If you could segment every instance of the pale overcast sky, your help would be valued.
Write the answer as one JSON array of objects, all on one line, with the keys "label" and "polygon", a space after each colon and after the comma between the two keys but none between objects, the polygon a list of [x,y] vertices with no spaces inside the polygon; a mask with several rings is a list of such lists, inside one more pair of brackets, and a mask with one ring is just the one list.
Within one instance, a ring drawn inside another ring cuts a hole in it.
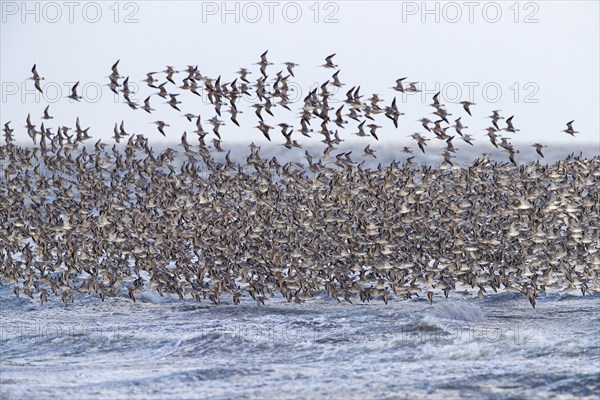
[{"label": "pale overcast sky", "polygon": [[[156,111],[151,115],[118,102],[107,86],[111,65],[120,58],[119,72],[140,84],[140,93],[133,97],[140,103],[154,91],[141,82],[146,72],[163,70],[167,64],[183,70],[188,65],[197,65],[202,74],[228,82],[234,79],[239,66],[252,68],[251,82],[260,76],[256,63],[262,51],[269,50],[269,76],[285,68],[281,63],[289,60],[301,65],[294,70],[299,94],[291,112],[278,107],[266,123],[290,122],[299,125],[296,114],[312,85],[328,80],[335,70],[318,67],[329,53],[337,53],[334,62],[339,65],[343,92],[358,84],[365,99],[377,92],[387,106],[396,95],[402,115],[399,130],[381,114],[376,121],[383,126],[379,146],[397,141],[413,144],[406,136],[422,129],[416,120],[427,115],[432,119],[431,96],[439,89],[453,121],[458,115],[480,143],[487,142],[484,130],[490,123],[491,110],[500,109],[505,117],[515,114],[514,124],[520,131],[512,136],[515,143],[576,144],[600,153],[599,1],[469,2],[405,2],[377,1],[293,2],[202,2],[184,1],[84,2],[22,2],[2,1],[1,48],[2,124],[10,120],[17,136],[27,137],[23,125],[29,111],[38,127],[47,103],[54,118],[49,124],[55,133],[58,125],[74,126],[77,115],[95,138],[111,139],[113,124],[124,119],[129,132],[143,133],[154,141],[164,140],[151,122],[159,119],[171,124],[167,131],[171,140],[178,141],[183,130],[193,131],[195,127],[181,116],[183,112],[201,113],[205,120],[215,115],[214,109],[189,92],[181,95],[181,113],[169,107],[161,98],[153,96],[151,102]],[[256,128],[254,110],[241,105],[240,129],[230,122],[228,113],[222,113],[227,125],[221,128],[224,141],[267,142]],[[419,83],[422,93],[403,96],[391,88],[400,76]],[[44,78],[44,96],[34,94],[30,71],[33,63]],[[80,80],[84,100],[76,104],[67,99],[69,85]],[[579,133],[574,139],[561,131],[572,118]],[[474,101],[471,118],[462,110],[459,100]],[[350,137],[356,130],[354,124],[342,131],[342,137]],[[178,86],[184,76],[178,74]],[[170,91],[184,92],[171,86]]]}]

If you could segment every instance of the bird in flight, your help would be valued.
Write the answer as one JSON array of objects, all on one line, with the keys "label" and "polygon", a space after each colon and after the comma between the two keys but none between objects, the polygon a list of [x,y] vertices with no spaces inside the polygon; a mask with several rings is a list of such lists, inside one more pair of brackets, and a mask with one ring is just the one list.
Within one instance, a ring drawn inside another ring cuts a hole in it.
[{"label": "bird in flight", "polygon": [[37,90],[41,93],[43,93],[40,83],[41,80],[44,80],[44,78],[39,75],[36,68],[36,64],[34,64],[31,71],[32,73],[32,77],[28,79],[35,81],[34,82],[34,85]]},{"label": "bird in flight", "polygon": [[469,108],[471,105],[475,105],[477,104],[467,101],[461,101],[460,104],[462,104],[464,109],[469,115],[470,116],[472,116],[471,112]]},{"label": "bird in flight", "polygon": [[547,146],[539,144],[540,143],[535,143],[531,146],[534,147],[537,153],[543,158],[544,158],[544,156],[542,152],[542,148],[548,147]]},{"label": "bird in flight", "polygon": [[157,128],[162,135],[166,137],[166,135],[164,131],[164,127],[166,127],[171,126],[162,121],[163,120],[159,120],[154,122],[153,123],[157,125]]},{"label": "bird in flight", "polygon": [[566,129],[561,132],[564,132],[571,135],[571,136],[575,136],[575,133],[580,133],[577,131],[575,131],[572,125],[574,121],[575,120],[570,120],[572,121],[567,122],[567,129]]},{"label": "bird in flight", "polygon": [[321,67],[330,68],[336,68],[339,66],[335,64],[334,64],[332,60],[336,53],[333,53],[325,58],[326,62],[325,64],[320,65]]},{"label": "bird in flight", "polygon": [[82,98],[82,97],[77,94],[77,88],[79,84],[79,80],[71,89],[71,95],[70,95],[67,97],[73,100],[78,101]]}]

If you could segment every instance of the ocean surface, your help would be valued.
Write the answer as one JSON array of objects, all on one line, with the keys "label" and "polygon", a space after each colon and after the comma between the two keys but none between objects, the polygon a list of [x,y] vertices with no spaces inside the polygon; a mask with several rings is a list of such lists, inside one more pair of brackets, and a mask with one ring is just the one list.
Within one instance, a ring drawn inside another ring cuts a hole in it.
[{"label": "ocean surface", "polygon": [[241,305],[200,303],[145,291],[134,303],[124,294],[101,303],[96,296],[79,295],[67,307],[55,296],[43,305],[22,295],[17,299],[8,286],[0,287],[0,398],[5,399],[158,399],[219,398],[314,399],[428,398],[437,399],[473,398],[516,399],[600,399],[600,293],[584,297],[578,293],[541,295],[534,310],[525,297],[517,293],[487,294],[482,300],[473,295],[452,294],[449,299],[435,298],[433,304],[422,298],[350,304],[320,296],[299,305],[277,297],[260,306],[246,295]]}]

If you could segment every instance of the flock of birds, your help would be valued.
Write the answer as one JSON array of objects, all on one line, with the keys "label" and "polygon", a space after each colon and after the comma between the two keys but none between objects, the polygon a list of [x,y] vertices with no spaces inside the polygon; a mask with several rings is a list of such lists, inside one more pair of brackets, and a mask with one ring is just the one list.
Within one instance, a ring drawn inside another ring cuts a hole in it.
[{"label": "flock of birds", "polygon": [[[256,128],[270,141],[273,127],[264,121],[276,105],[291,111],[288,78],[294,74],[295,63],[285,62],[287,76],[278,71],[273,82],[268,81],[267,51],[260,56],[260,76],[252,86],[247,78],[251,71],[241,67],[238,79],[226,83],[203,76],[194,65],[181,72],[167,66],[165,82],[158,84],[155,71],[147,74],[146,85],[159,91],[145,98],[143,106],[131,100],[128,77],[120,76],[117,62],[112,66],[109,87],[122,95],[129,107],[152,113],[151,96],[160,96],[180,112],[179,94],[171,91],[177,73],[186,75],[179,88],[200,95],[205,90],[216,115],[207,121],[212,125],[213,147],[207,146],[201,115],[183,114],[196,128],[197,143],[191,144],[185,131],[181,137],[179,150],[168,148],[156,155],[145,135],[126,133],[123,122],[115,124],[113,146],[98,140],[94,146],[86,146],[90,128],[83,129],[78,118],[74,129],[61,125],[55,134],[42,122],[38,130],[28,114],[25,126],[34,146],[16,146],[10,122],[5,124],[0,156],[3,165],[0,190],[5,201],[0,204],[0,285],[11,285],[14,292],[45,302],[51,293],[67,304],[79,293],[95,294],[101,299],[126,293],[131,299],[150,286],[160,293],[220,303],[224,297],[236,304],[246,295],[261,304],[275,295],[300,303],[322,292],[341,302],[425,296],[429,299],[454,293],[481,296],[490,290],[519,291],[535,306],[538,295],[549,290],[579,290],[583,295],[600,290],[599,220],[600,155],[590,159],[573,155],[549,165],[534,162],[518,165],[514,157],[518,151],[501,132],[516,133],[512,115],[500,129],[501,114],[493,110],[487,134],[492,144],[508,152],[510,162],[495,162],[485,153],[465,169],[453,165],[451,159],[457,150],[448,129],[453,129],[466,144],[474,145],[460,117],[450,126],[449,113],[436,94],[431,105],[438,120],[420,119],[424,130],[446,143],[441,167],[418,166],[409,159],[370,169],[351,159],[351,152],[331,153],[342,141],[339,130],[348,128],[349,119],[357,121],[356,135],[378,139],[375,117],[381,113],[398,127],[401,115],[394,98],[388,107],[378,105],[382,100],[376,93],[364,102],[358,85],[351,88],[340,108],[330,107],[330,85],[341,87],[339,71],[303,99],[299,128],[279,122],[286,149],[301,147],[293,129],[301,135],[320,134],[326,147],[322,157],[305,152],[306,162],[280,163],[276,157],[263,157],[260,147],[250,143],[250,154],[242,163],[231,159],[229,151],[220,162],[213,155],[221,149],[221,109],[226,107],[232,122],[239,126],[237,105],[241,97],[255,95]],[[393,89],[400,92],[418,91],[417,83],[398,79]],[[421,132],[411,135],[423,153],[429,139]],[[34,65],[31,78],[40,92],[42,79]],[[156,120],[157,131],[166,136],[167,122]],[[326,58],[324,68],[336,69],[332,54]],[[79,102],[78,82],[68,97]],[[473,102],[462,101],[463,110],[470,116]],[[376,156],[369,144],[364,150],[364,158]],[[564,133],[577,134],[570,120]],[[41,119],[52,120],[47,106]],[[533,144],[540,157],[545,146]]]},{"label": "flock of birds", "polygon": [[[347,129],[352,119],[356,124],[354,135],[379,140],[378,129],[383,128],[374,118],[381,113],[391,121],[397,130],[400,125],[400,117],[404,115],[398,108],[395,96],[389,105],[379,105],[383,100],[377,93],[364,100],[360,93],[361,85],[355,85],[346,92],[346,98],[340,107],[332,107],[333,89],[338,90],[345,85],[339,78],[340,70],[333,60],[335,54],[329,55],[320,67],[336,70],[329,79],[313,90],[304,98],[299,117],[299,127],[283,122],[269,124],[265,122],[266,114],[275,119],[274,109],[279,106],[291,112],[290,87],[288,79],[295,77],[293,69],[299,65],[293,62],[285,62],[287,76],[281,69],[271,81],[266,68],[274,64],[268,61],[266,50],[256,64],[260,66],[260,76],[253,85],[248,78],[253,72],[246,68],[239,68],[238,77],[229,82],[221,82],[221,75],[215,79],[202,75],[196,66],[191,65],[180,71],[169,65],[164,71],[164,82],[160,83],[156,76],[159,72],[148,72],[143,82],[155,92],[146,97],[141,105],[132,100],[129,78],[121,75],[118,68],[120,59],[112,65],[107,85],[116,95],[123,95],[124,103],[134,110],[143,110],[150,114],[155,111],[151,104],[152,98],[157,96],[169,101],[163,102],[179,112],[182,102],[176,89],[187,91],[201,97],[205,93],[216,115],[203,121],[201,115],[188,112],[181,115],[194,125],[199,147],[207,147],[206,138],[212,133],[212,149],[223,152],[221,127],[228,124],[222,119],[222,108],[230,115],[230,121],[239,127],[238,114],[243,112],[237,108],[242,99],[249,100],[255,111],[258,125],[255,126],[268,141],[272,141],[272,130],[279,128],[285,141],[282,145],[288,149],[302,148],[297,135],[311,138],[311,133],[320,134],[326,147],[322,156],[327,157],[343,140],[339,131]],[[451,164],[458,147],[453,140],[458,137],[472,147],[475,136],[464,132],[468,127],[463,124],[462,116],[455,119],[453,126],[448,118],[451,114],[441,102],[439,92],[434,95],[430,106],[436,110],[432,113],[437,119],[422,117],[419,121],[425,132],[446,144],[441,155],[444,163]],[[491,124],[485,130],[488,139],[493,146],[506,152],[511,163],[517,165],[515,154],[519,152],[512,143],[510,135],[519,131],[513,124],[514,115],[505,119],[497,109],[490,114]],[[35,145],[38,134],[45,147],[49,143],[81,143],[92,138],[87,129],[82,129],[78,117],[74,135],[67,134],[74,128],[59,126],[55,135],[43,122],[38,131],[31,121],[31,116],[27,115],[26,129]],[[125,137],[146,141],[145,135],[127,133],[122,121],[115,124],[113,138],[117,144]],[[397,78],[393,90],[403,93],[419,92],[418,82],[405,82],[407,78]],[[421,132],[415,132],[410,135],[422,153],[431,139]],[[41,83],[45,78],[40,76],[35,64],[31,70],[35,88],[43,94]],[[152,121],[160,134],[166,137],[170,124],[162,120]],[[78,93],[79,81],[73,85],[69,99],[79,101],[83,98]],[[548,146],[534,142],[532,146],[540,157],[544,158],[543,149]],[[562,132],[573,136],[577,133],[571,120]],[[461,101],[464,111],[471,117],[471,108],[475,103],[468,101]],[[12,140],[13,129],[6,123],[4,130],[7,143]],[[363,155],[368,157],[376,155],[368,144]],[[48,120],[53,119],[47,106],[41,119]],[[188,136],[186,130],[181,136],[181,144],[188,145]],[[414,149],[405,145],[401,151],[412,155]],[[184,74],[180,87],[175,79],[176,74]],[[212,129],[206,132],[202,123],[211,125]],[[314,121],[319,125],[318,129],[312,127]],[[505,127],[500,127],[501,120],[505,120]],[[297,134],[292,139],[295,128]]]}]

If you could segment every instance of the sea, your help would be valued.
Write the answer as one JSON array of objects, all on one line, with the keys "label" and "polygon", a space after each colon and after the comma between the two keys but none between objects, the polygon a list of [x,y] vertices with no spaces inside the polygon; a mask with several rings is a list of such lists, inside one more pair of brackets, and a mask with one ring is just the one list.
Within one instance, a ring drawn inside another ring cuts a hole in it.
[{"label": "sea", "polygon": [[435,297],[431,305],[427,298],[393,299],[386,305],[381,301],[340,303],[322,293],[299,305],[277,296],[260,305],[246,295],[238,306],[226,300],[220,305],[146,291],[136,296],[135,304],[124,292],[101,303],[98,297],[80,293],[66,306],[54,295],[44,304],[22,295],[17,299],[9,286],[0,287],[0,399],[375,399],[600,399],[600,293],[583,296],[580,292],[552,293],[538,298],[535,310],[521,293],[490,293],[480,299],[474,292],[451,294],[449,298]]}]

